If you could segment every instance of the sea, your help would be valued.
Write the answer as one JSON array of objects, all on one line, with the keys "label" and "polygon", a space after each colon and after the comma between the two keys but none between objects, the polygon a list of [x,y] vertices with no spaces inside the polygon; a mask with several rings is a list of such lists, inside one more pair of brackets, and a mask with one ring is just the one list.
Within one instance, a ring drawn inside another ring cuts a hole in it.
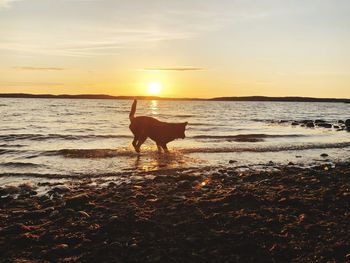
[{"label": "sea", "polygon": [[[238,169],[273,169],[281,165],[311,166],[327,163],[331,165],[337,162],[348,162],[350,158],[350,133],[344,129],[343,121],[350,118],[350,104],[340,103],[296,102],[188,101],[148,100],[138,101],[136,116],[146,115],[168,122],[188,122],[185,139],[176,140],[168,144],[171,153],[159,154],[154,142],[148,139],[141,149],[141,154],[136,153],[131,144],[133,137],[129,129],[129,115],[132,100],[64,99],[10,98],[0,98],[0,186],[30,181],[36,183],[45,181],[64,180],[79,180],[83,178],[96,178],[121,182],[136,176],[155,171],[166,175],[169,171],[180,172],[184,169],[195,169],[209,167],[229,166]],[[330,128],[320,127],[319,123],[331,124]],[[307,127],[307,123],[316,123],[315,127]]]}]

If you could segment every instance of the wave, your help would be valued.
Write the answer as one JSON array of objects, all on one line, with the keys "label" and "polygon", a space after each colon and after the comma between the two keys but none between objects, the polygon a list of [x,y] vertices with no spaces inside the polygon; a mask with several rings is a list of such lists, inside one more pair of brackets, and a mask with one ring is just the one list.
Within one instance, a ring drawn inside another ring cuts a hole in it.
[{"label": "wave", "polygon": [[0,155],[8,154],[12,154],[17,153],[20,151],[14,150],[4,149],[0,149]]},{"label": "wave", "polygon": [[87,113],[83,112],[80,113],[76,112],[71,113],[73,112],[67,112],[65,113],[60,113],[61,116],[76,116],[88,114],[91,112],[85,112]]},{"label": "wave", "polygon": [[[189,154],[194,153],[218,153],[241,152],[273,152],[292,151],[296,151],[314,149],[321,149],[344,148],[350,147],[350,142],[346,142],[342,143],[335,143],[313,144],[290,145],[286,146],[245,147],[219,147],[207,148],[203,147],[191,148],[187,148],[177,149],[170,152],[171,153]],[[49,151],[45,151],[41,152],[35,157],[40,156],[62,156],[66,158],[101,158],[124,157],[130,157],[138,155],[133,150],[125,148],[120,149],[64,149]],[[156,153],[156,149],[149,149],[147,150],[143,150],[142,154]]]},{"label": "wave", "polygon": [[0,128],[0,131],[13,131],[18,130],[22,130],[25,128]]},{"label": "wave", "polygon": [[260,142],[267,138],[288,138],[303,137],[307,135],[291,134],[281,135],[261,134],[241,134],[239,135],[197,135],[192,137],[192,138],[197,139],[214,139],[216,140],[221,139],[230,141],[245,142]]},{"label": "wave", "polygon": [[7,142],[11,141],[26,140],[38,141],[47,140],[58,140],[77,140],[85,139],[106,138],[132,138],[132,136],[130,135],[115,135],[111,134],[103,135],[86,135],[56,134],[10,134],[8,135],[0,135],[0,140],[7,141]]},{"label": "wave", "polygon": [[[26,173],[15,172],[13,173],[0,173],[0,177],[10,177],[15,178],[13,177],[26,178],[30,177],[37,178],[56,179],[81,179],[86,178],[86,175],[84,174],[76,174],[72,173],[68,174],[46,173],[30,173],[26,172]],[[97,175],[100,176],[102,175]]]},{"label": "wave", "polygon": [[11,148],[18,148],[26,146],[27,145],[15,144],[0,144],[0,147]]},{"label": "wave", "polygon": [[112,107],[106,106],[108,107],[95,107],[98,108],[108,108],[113,109],[118,109],[118,110],[117,111],[118,114],[125,113],[130,113],[130,109],[124,110],[119,109],[118,108],[120,107],[114,107],[110,106]]},{"label": "wave", "polygon": [[66,158],[109,158],[121,156],[133,156],[136,154],[135,152],[130,150],[112,149],[59,149],[61,150],[45,151],[33,157],[42,156],[62,156]]},{"label": "wave", "polygon": [[216,126],[213,124],[203,123],[197,122],[199,123],[194,122],[190,122],[189,125],[194,126]]},{"label": "wave", "polygon": [[196,115],[188,114],[177,114],[173,115],[168,115],[172,117],[189,118],[194,116]]},{"label": "wave", "polygon": [[41,167],[46,165],[40,164],[31,163],[25,162],[7,162],[5,163],[0,163],[0,166],[9,167],[34,167],[32,168],[37,167]]},{"label": "wave", "polygon": [[275,152],[292,151],[296,151],[316,149],[328,149],[345,148],[350,147],[350,142],[346,142],[342,143],[332,143],[316,144],[294,145],[284,146],[250,147],[233,147],[211,148],[192,148],[179,150],[183,153],[188,153],[186,154],[195,153],[218,153],[241,152]]},{"label": "wave", "polygon": [[193,126],[205,126],[220,127],[231,127],[226,124],[221,124],[209,122],[189,122],[188,125]]}]

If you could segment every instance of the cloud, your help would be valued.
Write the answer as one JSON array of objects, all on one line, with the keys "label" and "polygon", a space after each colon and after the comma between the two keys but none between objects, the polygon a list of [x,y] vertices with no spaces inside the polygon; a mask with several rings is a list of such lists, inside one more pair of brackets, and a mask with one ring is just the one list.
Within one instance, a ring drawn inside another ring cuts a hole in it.
[{"label": "cloud", "polygon": [[[20,13],[15,17],[7,18],[11,22],[0,25],[5,28],[0,27],[1,31],[0,51],[4,50],[24,54],[28,53],[46,56],[88,57],[119,55],[128,50],[142,50],[155,48],[161,43],[165,45],[172,44],[168,41],[178,41],[194,39],[206,34],[220,30],[227,25],[232,18],[232,14],[227,11],[223,12],[216,3],[206,3],[200,8],[194,3],[187,5],[187,1],[169,1],[170,8],[164,1],[156,1],[152,4],[140,0],[137,8],[131,3],[120,1],[86,0],[63,0],[59,1],[33,1],[33,5],[38,5],[42,2],[50,2],[50,7],[46,4],[41,8],[48,8],[46,16],[36,13],[39,9],[35,8],[25,15]],[[9,7],[15,2],[24,0],[0,0],[0,7]],[[74,8],[81,8],[81,14],[74,12]],[[153,6],[157,6],[161,9],[155,12]],[[27,20],[31,18],[30,23],[20,23]],[[89,12],[93,12],[94,16],[90,17]],[[104,8],[105,4],[110,7],[117,8]],[[76,1],[76,5],[70,5]],[[83,4],[88,2],[92,4]]]},{"label": "cloud", "polygon": [[[192,33],[173,31],[165,31],[152,29],[122,28],[112,28],[90,27],[78,26],[74,31],[67,33],[67,32],[55,35],[56,42],[51,40],[49,35],[44,36],[41,34],[29,34],[24,33],[19,36],[13,36],[13,34],[2,35],[2,40],[0,43],[0,50],[47,55],[78,57],[89,57],[101,55],[115,55],[126,49],[142,49],[152,47],[158,43],[164,41],[184,39],[192,37]],[[75,37],[80,34],[80,38]],[[46,44],[48,41],[50,45]]]},{"label": "cloud", "polygon": [[198,71],[205,70],[205,68],[195,67],[172,67],[168,68],[146,68],[142,69],[145,71]]},{"label": "cloud", "polygon": [[0,9],[3,8],[9,8],[13,2],[17,2],[22,0],[0,0]]},{"label": "cloud", "polygon": [[65,68],[55,67],[33,67],[23,66],[21,67],[13,67],[14,69],[21,70],[25,70],[42,71],[59,71],[66,70]]},{"label": "cloud", "polygon": [[[30,23],[21,23],[16,21],[24,21],[22,12],[16,17],[7,18],[11,22],[0,26],[1,35],[0,50],[23,54],[35,54],[46,56],[86,57],[119,55],[126,51],[152,49],[161,44],[167,44],[171,41],[179,41],[196,38],[203,33],[217,30],[222,24],[221,17],[217,13],[206,10],[183,10],[182,6],[173,5],[176,10],[167,8],[162,4],[149,4],[140,0],[138,9],[131,3],[127,4],[122,0],[118,8],[118,1],[88,0],[64,0],[59,1],[49,1],[53,6],[47,12],[50,16],[42,16],[36,13],[36,9],[30,11],[24,18],[27,22],[27,15],[32,18]],[[15,1],[24,1],[22,0],[0,0],[7,5]],[[159,5],[162,10],[156,12],[151,6]],[[102,1],[109,6],[116,6],[116,8],[104,8],[105,4],[100,4]],[[81,15],[74,12],[74,8],[81,8]],[[89,12],[93,12],[93,18],[87,16]],[[45,1],[33,1],[35,5]],[[45,3],[44,8],[49,8]],[[51,14],[52,10],[58,10]],[[89,2],[92,4],[83,4]]]}]

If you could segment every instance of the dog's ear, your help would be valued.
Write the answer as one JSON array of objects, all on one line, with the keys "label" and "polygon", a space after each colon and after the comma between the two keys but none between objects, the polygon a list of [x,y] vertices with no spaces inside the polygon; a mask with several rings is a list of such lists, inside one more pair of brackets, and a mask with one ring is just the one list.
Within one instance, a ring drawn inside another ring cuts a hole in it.
[{"label": "dog's ear", "polygon": [[185,128],[188,124],[188,122],[184,122],[184,123]]}]

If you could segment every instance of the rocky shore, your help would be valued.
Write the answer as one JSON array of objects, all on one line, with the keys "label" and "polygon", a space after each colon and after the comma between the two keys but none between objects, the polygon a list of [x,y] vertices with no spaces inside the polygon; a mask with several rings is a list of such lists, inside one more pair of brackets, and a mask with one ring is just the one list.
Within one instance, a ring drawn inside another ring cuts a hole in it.
[{"label": "rocky shore", "polygon": [[112,182],[104,186],[97,187],[88,180],[67,186],[63,185],[54,187],[46,195],[39,195],[28,184],[15,189],[4,188],[0,190],[0,262],[7,262],[345,262],[350,260],[350,164],[343,163],[332,166],[328,164],[306,169],[298,168],[291,164],[286,166],[275,167],[274,171],[265,171],[249,170],[242,172],[229,167],[211,168],[200,170],[144,175],[128,184],[116,184]]},{"label": "rocky shore", "polygon": [[271,123],[278,124],[289,124],[292,126],[298,126],[308,128],[323,128],[332,129],[332,128],[338,131],[347,130],[345,131],[350,131],[350,119],[333,121],[328,121],[321,119],[318,119],[314,120],[284,120],[274,121],[276,120],[271,121]]}]

